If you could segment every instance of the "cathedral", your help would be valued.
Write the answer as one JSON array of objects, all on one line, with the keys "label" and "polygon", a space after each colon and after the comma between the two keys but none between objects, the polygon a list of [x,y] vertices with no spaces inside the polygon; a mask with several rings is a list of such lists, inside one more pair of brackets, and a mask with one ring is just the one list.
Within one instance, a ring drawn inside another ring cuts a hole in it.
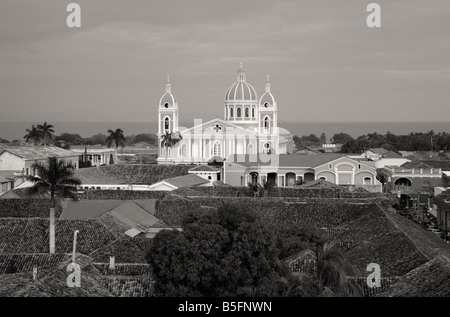
[{"label": "cathedral", "polygon": [[[158,136],[160,141],[158,151],[158,164],[205,164],[214,160],[219,162],[234,154],[256,154],[260,153],[279,154],[291,154],[293,150],[292,133],[278,126],[278,106],[272,93],[268,75],[264,93],[259,99],[254,87],[247,82],[246,73],[241,64],[237,72],[237,80],[225,92],[223,119],[218,118],[205,122],[200,119],[195,119],[192,128],[179,127],[179,109],[177,101],[173,94],[169,78],[166,85],[166,91],[159,101],[158,114]],[[170,132],[172,137],[179,141],[168,147],[162,137]]]}]

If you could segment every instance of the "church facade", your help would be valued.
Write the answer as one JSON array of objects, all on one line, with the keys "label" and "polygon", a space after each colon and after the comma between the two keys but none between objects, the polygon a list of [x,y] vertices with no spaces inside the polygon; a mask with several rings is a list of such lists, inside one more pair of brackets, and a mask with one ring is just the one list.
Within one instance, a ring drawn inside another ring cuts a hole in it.
[{"label": "church facade", "polygon": [[[204,164],[212,160],[221,161],[235,154],[256,154],[260,153],[273,154],[291,154],[293,150],[292,133],[278,126],[278,106],[272,93],[268,75],[264,94],[259,98],[254,88],[247,82],[246,73],[241,64],[237,72],[237,81],[226,90],[224,102],[223,119],[217,118],[203,123],[201,119],[194,120],[194,124],[191,128],[179,127],[179,111],[178,104],[172,92],[171,85],[168,78],[166,86],[166,92],[159,101],[158,114],[158,131],[159,143],[157,164]],[[162,137],[168,133],[179,140],[174,146],[167,146]]]}]

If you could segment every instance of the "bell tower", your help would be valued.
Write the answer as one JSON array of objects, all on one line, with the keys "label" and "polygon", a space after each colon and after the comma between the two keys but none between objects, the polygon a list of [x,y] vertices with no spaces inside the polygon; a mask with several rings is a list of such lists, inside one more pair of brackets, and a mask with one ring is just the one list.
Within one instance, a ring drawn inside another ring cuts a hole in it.
[{"label": "bell tower", "polygon": [[267,75],[265,90],[265,92],[260,99],[258,107],[258,130],[260,137],[259,147],[259,152],[268,153],[272,153],[277,151],[279,142],[278,138],[279,136],[277,122],[277,114],[278,110],[276,101],[271,92],[271,87],[269,79],[269,75]]},{"label": "bell tower", "polygon": [[[167,76],[166,88],[166,92],[161,98],[159,103],[158,112],[158,140],[159,158],[166,158],[167,156],[168,161],[172,156],[171,149],[169,148],[166,149],[163,145],[161,140],[163,135],[167,133],[171,133],[178,130],[178,124],[179,120],[178,113],[178,105],[176,100],[172,93],[171,88],[170,78],[171,77]],[[168,153],[165,152],[167,149]]]}]

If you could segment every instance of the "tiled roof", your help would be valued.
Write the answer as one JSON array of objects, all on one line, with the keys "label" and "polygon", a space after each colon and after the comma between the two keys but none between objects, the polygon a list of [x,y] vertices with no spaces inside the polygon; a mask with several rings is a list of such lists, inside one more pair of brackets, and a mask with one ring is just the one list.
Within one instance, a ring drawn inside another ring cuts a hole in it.
[{"label": "tiled roof", "polygon": [[423,264],[417,268],[409,272],[402,277],[384,292],[378,295],[384,297],[450,297],[450,258],[440,255]]},{"label": "tiled roof", "polygon": [[97,185],[117,185],[126,184],[126,180],[118,175],[114,177],[106,174],[104,172],[101,168],[93,167],[85,168],[77,169],[74,174],[74,177],[80,179],[82,184],[90,185],[88,184]]},{"label": "tiled roof", "polygon": [[0,150],[0,154],[6,151],[18,156],[27,160],[35,160],[44,159],[55,156],[58,157],[78,157],[80,153],[77,153],[57,147],[51,146],[45,147],[19,147],[3,148],[3,150]]},{"label": "tiled roof", "polygon": [[390,151],[385,153],[381,156],[384,158],[400,158],[404,157],[402,155],[398,153],[393,151]]},{"label": "tiled roof", "polygon": [[215,167],[207,165],[199,165],[199,166],[189,169],[189,172],[193,171],[210,172],[219,172],[220,170],[220,168]]},{"label": "tiled roof", "polygon": [[320,179],[318,179],[298,186],[298,188],[335,188],[344,191],[348,191],[343,187],[330,182]]},{"label": "tiled roof", "polygon": [[273,162],[274,159],[278,160],[278,165],[281,167],[298,167],[313,168],[324,164],[340,158],[346,156],[346,154],[332,153],[328,154],[312,155],[266,155],[262,154],[258,155],[241,154],[243,155],[236,154],[227,159],[227,161],[236,163],[240,165],[248,167],[260,165],[263,166],[270,166]]},{"label": "tiled roof", "polygon": [[209,181],[201,177],[194,174],[187,174],[189,175],[185,175],[172,178],[164,179],[163,181],[174,186],[178,188],[194,186],[209,183]]},{"label": "tiled roof", "polygon": [[60,263],[55,267],[38,271],[37,279],[33,282],[32,277],[32,273],[4,274],[0,275],[0,296],[5,297],[109,297],[113,296],[101,282],[102,274],[90,263],[92,259],[78,254],[75,262],[82,268],[81,281],[81,287],[67,287],[67,265],[72,262],[71,258]]},{"label": "tiled roof", "polygon": [[389,151],[383,148],[370,148],[369,151],[373,151],[371,152],[381,155],[383,155],[389,152]]}]

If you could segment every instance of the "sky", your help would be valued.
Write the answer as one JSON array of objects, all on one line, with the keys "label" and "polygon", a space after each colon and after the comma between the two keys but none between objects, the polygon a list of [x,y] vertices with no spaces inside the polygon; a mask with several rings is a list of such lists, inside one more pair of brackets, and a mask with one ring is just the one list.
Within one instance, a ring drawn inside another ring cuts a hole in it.
[{"label": "sky", "polygon": [[333,122],[448,121],[450,114],[450,0],[377,0],[381,7],[381,28],[369,28],[366,23],[368,1],[356,0],[276,0],[175,0],[78,0],[81,10],[81,28],[69,28],[66,24],[68,0],[1,0],[0,5],[0,122],[139,122],[156,121],[159,98],[165,93],[166,76],[170,75],[172,91],[178,102],[181,122],[191,121],[195,118],[206,120],[223,117],[223,103],[226,89],[236,81],[236,71],[242,61],[249,81],[260,97],[264,92],[266,74],[270,74],[271,90],[278,104],[279,122]]}]

